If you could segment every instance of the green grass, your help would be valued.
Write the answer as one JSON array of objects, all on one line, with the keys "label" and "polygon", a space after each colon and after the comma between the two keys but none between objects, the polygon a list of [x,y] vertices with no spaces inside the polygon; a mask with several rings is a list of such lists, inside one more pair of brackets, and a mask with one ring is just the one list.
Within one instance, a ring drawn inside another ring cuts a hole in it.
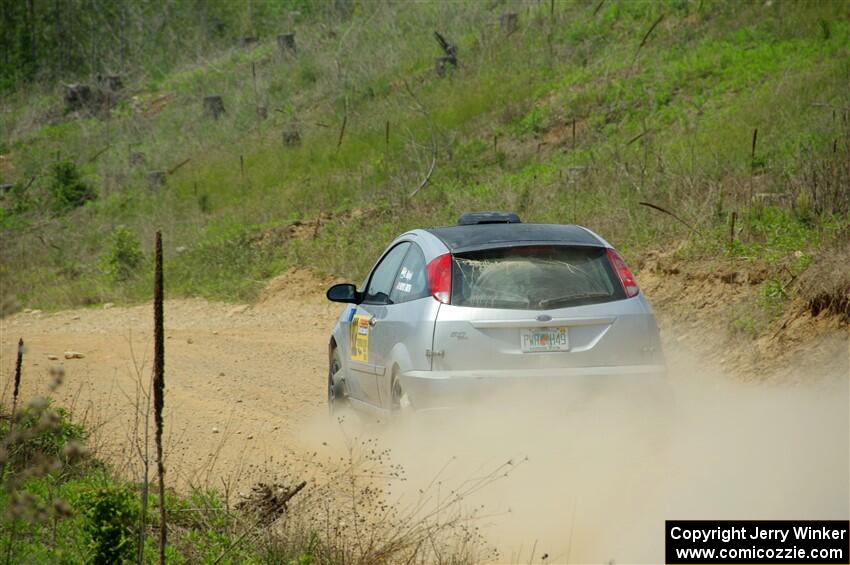
[{"label": "green grass", "polygon": [[[848,133],[838,108],[848,106],[850,21],[840,2],[776,3],[768,7],[730,2],[672,1],[654,4],[607,1],[596,15],[588,2],[556,2],[553,16],[547,3],[461,4],[358,4],[347,19],[327,15],[305,16],[298,27],[299,55],[282,59],[271,40],[252,50],[229,48],[191,65],[140,81],[135,100],[125,95],[110,120],[84,117],[49,123],[37,117],[51,106],[43,93],[31,105],[13,96],[9,108],[31,109],[3,119],[17,173],[9,181],[24,183],[34,175],[29,213],[3,213],[2,272],[21,306],[55,308],[106,301],[134,301],[148,297],[149,263],[131,280],[116,283],[97,266],[105,253],[103,235],[124,224],[149,249],[156,228],[164,231],[170,293],[238,300],[253,298],[268,278],[296,264],[359,280],[389,238],[410,227],[453,222],[459,213],[471,209],[513,209],[528,221],[577,222],[597,230],[630,256],[684,239],[690,258],[720,253],[777,260],[796,250],[808,255],[849,222],[838,202],[850,194],[846,179],[835,176],[832,196],[815,193],[810,180],[815,171],[834,171],[848,145]],[[43,174],[57,158],[75,160],[87,181],[99,187],[99,199],[65,216],[51,219],[36,211],[43,205]],[[262,248],[248,243],[261,231],[326,211],[342,212],[355,209],[369,212],[359,220],[331,220],[313,237]],[[439,51],[430,34],[434,27],[459,44],[460,67],[441,80],[431,70]],[[212,93],[222,94],[228,113],[216,122],[201,118],[200,97]],[[431,124],[436,132],[437,166],[428,186],[412,200],[407,195],[419,184],[431,159]],[[511,9],[520,13],[521,30],[506,39],[497,29],[498,15]],[[144,182],[147,170],[168,170],[187,159],[163,188],[151,191]],[[646,200],[671,210],[693,226],[693,230],[637,203]],[[296,126],[303,143],[285,148],[281,132]],[[145,166],[129,166],[129,151],[145,153]],[[640,50],[640,41],[661,13],[665,16]],[[738,218],[734,243],[728,244],[731,212]],[[268,107],[269,120],[257,121],[256,103]],[[336,147],[346,106],[348,114],[342,145]],[[164,97],[167,102],[155,113],[148,105]],[[256,95],[250,65],[257,75]]]},{"label": "green grass", "polygon": [[[61,409],[41,409],[25,408],[15,427],[17,437],[30,431],[38,432],[23,441],[10,434],[8,413],[3,409],[0,436],[5,465],[0,492],[0,546],[6,559],[15,563],[101,563],[134,561],[139,542],[140,487],[114,474],[109,467],[92,455],[70,459],[67,446],[85,441],[86,429],[72,422],[68,413]],[[184,496],[170,495],[166,496],[166,509],[171,528],[171,543],[167,548],[167,562],[177,564],[213,561],[237,541],[238,523],[246,517],[226,510],[218,492],[194,490]],[[149,502],[148,531],[145,543],[145,562],[155,562],[157,558],[158,498],[152,491]],[[252,563],[268,562],[260,549],[247,544],[229,549],[227,563]],[[55,414],[45,430],[45,414]],[[305,553],[298,548],[288,548],[297,557]]]}]

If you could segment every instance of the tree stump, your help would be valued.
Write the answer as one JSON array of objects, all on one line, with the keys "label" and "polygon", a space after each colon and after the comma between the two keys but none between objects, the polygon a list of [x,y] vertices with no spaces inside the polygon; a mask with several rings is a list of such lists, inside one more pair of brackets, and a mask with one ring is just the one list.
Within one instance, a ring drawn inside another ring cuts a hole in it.
[{"label": "tree stump", "polygon": [[446,67],[450,64],[451,60],[447,57],[436,57],[435,60],[435,71],[438,77],[444,77],[446,73]]},{"label": "tree stump", "polygon": [[284,146],[295,146],[300,145],[301,139],[300,133],[297,129],[291,128],[284,131],[282,137]]},{"label": "tree stump", "polygon": [[4,195],[12,190],[14,185],[10,184],[0,184],[0,195]]},{"label": "tree stump", "polygon": [[217,16],[211,16],[209,19],[208,24],[213,34],[219,36],[223,36],[227,31],[228,27],[224,20]]},{"label": "tree stump", "polygon": [[277,43],[280,50],[283,55],[295,54],[297,50],[295,38],[295,33],[284,33],[277,36]]},{"label": "tree stump", "polygon": [[435,59],[435,72],[440,77],[444,77],[446,73],[446,68],[450,65],[453,67],[457,67],[458,62],[457,57],[457,46],[451,43],[437,31],[434,31],[434,37],[446,55]]},{"label": "tree stump", "polygon": [[96,81],[100,89],[107,92],[116,92],[123,89],[123,83],[121,77],[118,75],[106,75],[98,74],[96,77]]},{"label": "tree stump", "polygon": [[165,186],[167,173],[164,171],[150,171],[147,175],[147,182],[149,188],[154,189]]},{"label": "tree stump", "polygon": [[204,115],[217,120],[221,114],[225,113],[223,101],[221,96],[213,95],[215,96],[208,96],[204,97],[203,101]]},{"label": "tree stump", "polygon": [[130,166],[136,166],[143,165],[146,159],[144,153],[140,152],[131,152],[128,157],[128,162]]},{"label": "tree stump", "polygon": [[91,88],[87,85],[83,84],[72,84],[66,85],[65,100],[68,111],[71,111],[79,110],[88,107],[92,103],[93,95]]},{"label": "tree stump", "polygon": [[500,26],[503,32],[509,35],[513,33],[517,30],[518,26],[518,13],[506,13],[500,16]]}]

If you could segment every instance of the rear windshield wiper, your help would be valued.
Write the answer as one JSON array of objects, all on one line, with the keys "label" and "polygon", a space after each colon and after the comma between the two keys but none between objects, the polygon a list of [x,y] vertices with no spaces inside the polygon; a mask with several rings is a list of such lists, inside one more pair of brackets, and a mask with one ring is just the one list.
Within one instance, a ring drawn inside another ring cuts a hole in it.
[{"label": "rear windshield wiper", "polygon": [[538,302],[539,308],[545,308],[563,302],[570,302],[592,298],[607,298],[611,297],[611,294],[606,292],[590,292],[586,293],[574,294],[551,298],[542,300]]}]

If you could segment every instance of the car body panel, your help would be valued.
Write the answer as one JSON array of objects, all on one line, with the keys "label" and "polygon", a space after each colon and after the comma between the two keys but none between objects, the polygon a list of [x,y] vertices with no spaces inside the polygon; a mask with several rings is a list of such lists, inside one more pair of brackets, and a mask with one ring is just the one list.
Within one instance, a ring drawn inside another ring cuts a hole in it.
[{"label": "car body panel", "polygon": [[[345,305],[331,335],[341,351],[345,389],[358,406],[377,412],[390,410],[391,380],[395,369],[414,409],[429,409],[452,406],[464,399],[484,397],[492,391],[522,383],[537,389],[577,384],[586,387],[625,378],[654,383],[667,375],[656,322],[649,304],[642,292],[632,298],[546,310],[500,309],[443,304],[430,296],[397,304],[375,304]],[[557,244],[614,248],[587,227],[543,224],[500,224],[411,230],[394,239],[374,264],[361,289],[365,290],[374,271],[390,250],[403,241],[416,245],[427,263],[452,250],[470,251],[498,247]],[[566,327],[569,337],[568,351],[522,352],[520,345],[520,332],[523,328]],[[352,360],[352,323],[362,324],[358,315],[372,321],[368,328],[368,362]]]},{"label": "car body panel", "polygon": [[[344,325],[344,332],[335,332],[336,342],[343,345],[341,359],[345,375],[346,391],[350,397],[366,402],[376,403],[379,399],[376,370],[373,357],[367,348],[364,356],[363,352],[357,350],[357,333],[368,329],[361,326],[361,320],[366,321],[372,316],[362,305],[352,305],[345,308],[342,315],[338,324],[342,330]],[[367,337],[367,346],[371,345]]]},{"label": "car body panel", "polygon": [[[394,367],[398,367],[398,372],[414,370],[431,370],[431,359],[425,354],[432,347],[433,325],[440,304],[429,296],[420,299],[390,305],[365,303],[345,306],[339,317],[332,335],[337,344],[346,343],[342,357],[343,377],[351,397],[374,408],[388,409],[390,405],[390,381]],[[362,288],[366,289],[374,271],[387,255],[390,250],[403,243],[415,244],[422,253],[426,263],[439,253],[445,252],[438,240],[420,229],[403,234],[391,242],[375,263],[363,283]],[[365,329],[368,333],[368,363],[352,359],[352,338],[356,316],[361,316],[372,322]]]},{"label": "car body panel", "polygon": [[580,400],[603,388],[619,384],[633,385],[638,382],[647,389],[661,390],[666,382],[666,366],[662,364],[643,364],[627,366],[583,367],[544,369],[535,368],[511,370],[425,371],[411,371],[400,375],[402,385],[411,400],[412,407],[418,411],[461,408],[480,401],[501,401],[514,402],[525,394],[576,404]]},{"label": "car body panel", "polygon": [[374,354],[376,369],[376,382],[381,400],[377,405],[386,408],[390,408],[390,386],[394,368],[400,371],[429,371],[431,367],[431,359],[426,353],[432,347],[433,325],[440,304],[429,296],[417,300],[371,309],[376,321],[371,330],[370,343],[371,349],[370,354]]},{"label": "car body panel", "polygon": [[435,228],[430,228],[427,232],[435,236],[453,253],[457,253],[509,246],[522,246],[543,244],[605,246],[594,233],[580,226],[556,224],[529,224],[518,223],[510,224],[463,225]]},{"label": "car body panel", "polygon": [[[529,368],[559,368],[638,364],[649,361],[646,340],[648,317],[652,316],[645,306],[645,301],[640,296],[618,301],[549,310],[500,309],[445,305],[439,311],[434,334],[435,349],[445,352],[434,360],[433,371],[454,370],[492,369],[511,370]],[[569,344],[568,351],[539,352],[522,352],[520,338],[522,328],[566,327]]]}]

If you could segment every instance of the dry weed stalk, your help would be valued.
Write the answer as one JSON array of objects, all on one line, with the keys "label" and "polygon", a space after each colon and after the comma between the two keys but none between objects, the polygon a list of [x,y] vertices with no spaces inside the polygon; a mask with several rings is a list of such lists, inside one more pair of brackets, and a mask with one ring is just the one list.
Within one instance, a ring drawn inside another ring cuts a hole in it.
[{"label": "dry weed stalk", "polygon": [[214,491],[193,488],[197,508],[185,509],[205,529],[225,532],[231,541],[212,562],[238,561],[244,547],[262,547],[265,553],[286,561],[291,555],[308,553],[315,562],[364,563],[394,563],[471,562],[481,559],[498,559],[498,553],[483,553],[487,548],[478,527],[486,517],[482,506],[475,506],[471,499],[476,493],[512,472],[519,464],[509,461],[463,482],[446,492],[447,481],[443,475],[451,461],[413,498],[395,497],[391,494],[408,480],[402,467],[392,463],[390,449],[380,449],[376,439],[347,439],[347,456],[324,459],[311,456],[274,462],[277,472],[271,482],[258,485],[234,507],[238,514],[232,515],[229,499],[222,505],[216,502]]},{"label": "dry weed stalk", "polygon": [[159,561],[161,565],[165,565],[165,551],[167,540],[167,531],[165,501],[165,473],[162,444],[164,396],[164,339],[163,286],[162,245],[161,232],[157,231],[155,243],[154,315],[154,361],[153,386],[155,430],[155,441],[157,453],[157,465],[159,489],[160,523],[159,552]]},{"label": "dry weed stalk", "polygon": [[[141,472],[142,478],[141,484],[137,563],[141,565],[144,561],[144,551],[147,529],[147,514],[149,502],[149,489],[150,457],[149,450],[150,410],[152,394],[152,378],[145,385],[143,377],[145,363],[144,358],[140,363],[136,357],[131,334],[128,338],[128,344],[135,375],[135,396],[130,400],[134,410],[134,423],[129,441],[135,449],[142,466]],[[140,438],[140,426],[144,428]]]},{"label": "dry weed stalk", "polygon": [[[391,461],[391,449],[380,449],[375,438],[348,441],[347,457],[325,463],[312,460],[310,464],[324,473],[323,478],[310,484],[299,497],[291,501],[288,510],[276,524],[275,538],[295,544],[309,542],[305,535],[321,531],[323,539],[314,545],[314,557],[319,562],[392,563],[470,562],[487,548],[478,526],[485,516],[483,506],[470,506],[470,499],[477,493],[513,472],[519,464],[510,460],[479,476],[472,477],[446,492],[442,475],[452,462],[448,461],[442,470],[411,501],[400,496],[394,498],[391,491],[408,481],[404,469]],[[488,559],[498,558],[494,552]]]},{"label": "dry weed stalk", "polygon": [[22,338],[19,338],[15,369],[14,378],[13,398],[11,416],[13,424],[19,395],[22,366],[22,361],[24,349],[24,343]]}]

